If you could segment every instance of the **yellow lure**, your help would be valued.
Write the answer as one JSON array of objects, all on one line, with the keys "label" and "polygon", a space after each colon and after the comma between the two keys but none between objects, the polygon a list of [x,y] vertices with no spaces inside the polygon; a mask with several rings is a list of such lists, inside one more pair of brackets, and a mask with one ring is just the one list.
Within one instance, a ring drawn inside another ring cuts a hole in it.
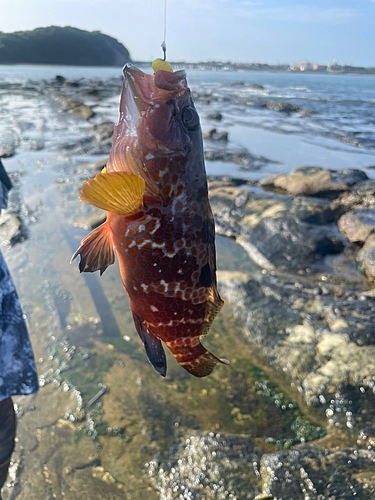
[{"label": "yellow lure", "polygon": [[155,73],[159,70],[170,72],[174,73],[173,72],[173,70],[169,62],[166,61],[161,59],[162,58],[158,58],[153,61],[152,66],[154,73]]},{"label": "yellow lure", "polygon": [[106,167],[104,167],[101,172],[102,174],[106,173]]}]

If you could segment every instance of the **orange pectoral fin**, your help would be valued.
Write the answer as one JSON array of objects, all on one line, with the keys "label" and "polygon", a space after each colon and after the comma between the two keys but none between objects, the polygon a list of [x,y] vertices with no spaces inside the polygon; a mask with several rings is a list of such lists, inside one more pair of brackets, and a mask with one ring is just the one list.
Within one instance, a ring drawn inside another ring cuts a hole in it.
[{"label": "orange pectoral fin", "polygon": [[71,262],[80,254],[80,259],[79,268],[80,272],[94,272],[100,269],[100,274],[101,276],[108,266],[114,263],[115,259],[113,242],[112,241],[112,235],[108,223],[105,222],[82,240],[80,246],[73,256]]},{"label": "orange pectoral fin", "polygon": [[142,209],[143,205],[143,197],[145,189],[145,182],[143,178],[137,175],[121,172],[104,173],[96,174],[94,179],[90,179],[83,184],[80,194],[80,199],[86,203],[93,205],[106,211],[112,212],[125,217],[133,215]]}]

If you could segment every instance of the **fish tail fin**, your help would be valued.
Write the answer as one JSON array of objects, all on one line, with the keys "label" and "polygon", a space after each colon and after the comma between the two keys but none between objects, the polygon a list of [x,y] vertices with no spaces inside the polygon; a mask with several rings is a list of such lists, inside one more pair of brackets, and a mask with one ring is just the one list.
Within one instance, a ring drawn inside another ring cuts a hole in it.
[{"label": "fish tail fin", "polygon": [[225,359],[221,359],[215,356],[202,345],[199,340],[197,345],[195,339],[184,339],[184,342],[181,346],[179,340],[167,344],[175,358],[182,367],[191,374],[197,377],[204,377],[210,374],[218,363],[228,365],[229,361]]},{"label": "fish tail fin", "polygon": [[105,222],[82,240],[79,248],[72,257],[71,262],[80,254],[80,259],[79,268],[80,272],[94,272],[100,269],[100,276],[105,271],[108,266],[114,263],[115,259],[111,231],[107,222]]}]

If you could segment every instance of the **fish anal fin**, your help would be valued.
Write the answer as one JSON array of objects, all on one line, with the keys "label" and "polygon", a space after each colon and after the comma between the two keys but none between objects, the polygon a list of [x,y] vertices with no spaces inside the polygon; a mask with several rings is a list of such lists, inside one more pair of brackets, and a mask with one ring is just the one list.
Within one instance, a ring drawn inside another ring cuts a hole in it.
[{"label": "fish anal fin", "polygon": [[105,222],[82,240],[80,246],[71,259],[72,262],[79,254],[80,258],[79,268],[80,272],[94,272],[99,270],[101,276],[108,266],[114,263],[115,259],[114,249],[111,231],[107,222]]},{"label": "fish anal fin", "polygon": [[138,175],[121,172],[111,172],[109,173],[100,173],[95,175],[95,178],[91,178],[83,184],[80,194],[80,200],[109,212],[115,213],[121,216],[127,217],[135,214],[141,210],[143,206],[143,197],[145,190],[145,182],[143,178]]},{"label": "fish anal fin", "polygon": [[196,377],[204,377],[209,375],[213,370],[218,363],[228,365],[229,361],[225,359],[221,359],[216,357],[212,353],[207,350],[205,352],[193,360],[186,362],[180,362],[180,365],[188,372]]},{"label": "fish anal fin", "polygon": [[139,317],[133,313],[134,322],[138,333],[144,345],[146,354],[150,362],[155,369],[161,376],[165,377],[167,369],[167,363],[165,353],[161,341],[154,335],[151,332],[147,331]]}]

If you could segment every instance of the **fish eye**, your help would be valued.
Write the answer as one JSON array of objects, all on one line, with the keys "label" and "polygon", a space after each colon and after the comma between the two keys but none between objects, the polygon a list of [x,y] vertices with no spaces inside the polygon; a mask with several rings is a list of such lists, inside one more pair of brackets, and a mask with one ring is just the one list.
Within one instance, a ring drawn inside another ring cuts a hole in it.
[{"label": "fish eye", "polygon": [[197,111],[192,107],[187,107],[183,110],[182,115],[182,121],[189,131],[194,131],[198,129],[199,125],[199,117]]}]

